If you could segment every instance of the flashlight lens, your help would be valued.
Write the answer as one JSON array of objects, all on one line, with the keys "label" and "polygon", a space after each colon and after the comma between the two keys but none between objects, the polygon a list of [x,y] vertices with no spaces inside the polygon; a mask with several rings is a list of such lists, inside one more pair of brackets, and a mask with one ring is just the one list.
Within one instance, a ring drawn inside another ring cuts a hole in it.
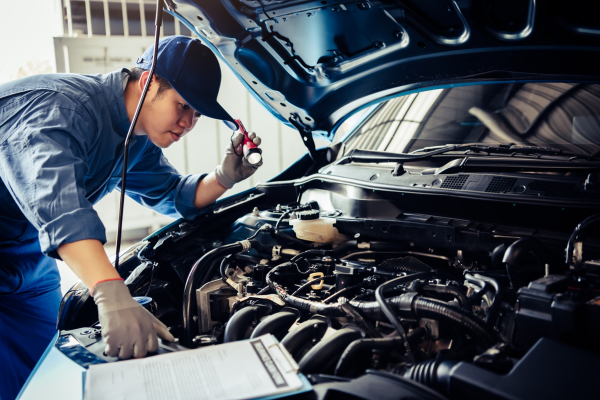
[{"label": "flashlight lens", "polygon": [[258,164],[262,159],[262,158],[261,154],[257,152],[252,152],[254,153],[249,154],[247,158],[248,163],[252,165]]}]

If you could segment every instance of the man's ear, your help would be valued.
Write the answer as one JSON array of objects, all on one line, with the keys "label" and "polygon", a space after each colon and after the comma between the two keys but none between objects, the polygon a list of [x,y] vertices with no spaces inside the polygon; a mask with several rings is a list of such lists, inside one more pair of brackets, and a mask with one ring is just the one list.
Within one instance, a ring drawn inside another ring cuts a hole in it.
[{"label": "man's ear", "polygon": [[[149,76],[150,72],[151,71],[146,71],[142,73],[139,80],[138,81],[138,89],[141,91],[139,92],[143,92],[145,86]],[[153,79],[154,81],[154,76]]]}]

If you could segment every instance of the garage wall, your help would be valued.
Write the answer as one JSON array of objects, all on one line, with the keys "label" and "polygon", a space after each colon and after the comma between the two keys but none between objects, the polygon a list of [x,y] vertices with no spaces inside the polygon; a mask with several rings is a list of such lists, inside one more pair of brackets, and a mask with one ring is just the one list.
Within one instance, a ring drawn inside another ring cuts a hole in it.
[{"label": "garage wall", "polygon": [[[222,79],[219,101],[232,116],[242,120],[249,131],[255,131],[262,139],[264,165],[249,179],[237,185],[224,195],[227,196],[247,189],[259,182],[267,181],[285,169],[307,152],[297,131],[285,126],[264,109],[247,91],[232,73],[228,67],[222,64]],[[83,73],[87,74],[106,73],[124,67],[132,67],[135,61],[152,42],[152,38],[145,37],[54,37],[57,72]],[[222,122],[202,117],[194,129],[179,142],[164,150],[166,157],[182,174],[210,172],[218,165],[230,140],[231,132]],[[139,205],[130,199],[126,199],[123,238],[135,240],[142,238],[147,234],[171,222],[170,218],[158,214]],[[119,193],[115,191],[96,204],[95,208],[106,227],[108,240],[114,240],[117,222]],[[317,141],[317,147],[325,146],[327,142]]]}]

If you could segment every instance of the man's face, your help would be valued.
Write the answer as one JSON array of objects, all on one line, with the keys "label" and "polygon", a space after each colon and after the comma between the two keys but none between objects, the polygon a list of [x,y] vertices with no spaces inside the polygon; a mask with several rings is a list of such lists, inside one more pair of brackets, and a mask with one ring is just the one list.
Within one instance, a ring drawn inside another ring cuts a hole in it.
[{"label": "man's face", "polygon": [[136,133],[141,133],[146,134],[150,141],[160,148],[166,148],[178,141],[194,127],[201,114],[196,111],[188,105],[186,101],[173,89],[169,89],[157,96],[158,86],[158,82],[153,82],[150,88],[145,102],[142,108],[138,122],[139,129],[136,129]]}]

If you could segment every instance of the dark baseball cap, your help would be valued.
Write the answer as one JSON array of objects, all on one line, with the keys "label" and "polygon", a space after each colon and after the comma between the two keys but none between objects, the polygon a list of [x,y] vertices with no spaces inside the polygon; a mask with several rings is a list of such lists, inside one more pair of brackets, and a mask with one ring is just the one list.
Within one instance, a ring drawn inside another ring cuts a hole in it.
[{"label": "dark baseball cap", "polygon": [[[184,36],[178,35],[163,38],[159,41],[158,58],[155,73],[166,80],[187,103],[198,112],[211,118],[222,120],[229,126],[237,126],[232,118],[217,101],[221,78],[220,66],[216,57],[212,51],[198,40]],[[136,60],[136,67],[150,71],[153,55],[153,44]]]}]

